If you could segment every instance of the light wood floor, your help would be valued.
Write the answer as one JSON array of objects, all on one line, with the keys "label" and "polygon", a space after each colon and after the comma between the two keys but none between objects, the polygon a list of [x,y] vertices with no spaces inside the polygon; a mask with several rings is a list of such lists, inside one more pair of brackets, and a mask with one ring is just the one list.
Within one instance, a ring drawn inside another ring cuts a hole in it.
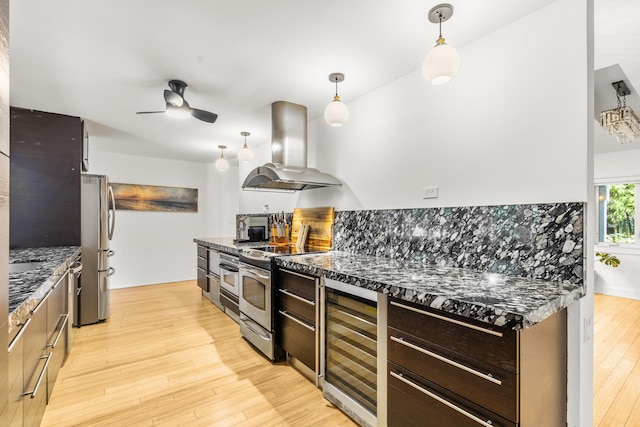
[{"label": "light wood floor", "polygon": [[76,328],[76,338],[66,363],[61,370],[43,420],[42,426],[293,426],[356,426],[351,420],[322,397],[321,392],[286,364],[272,364],[262,357],[240,337],[238,326],[209,302],[202,298],[194,281],[189,281],[125,289],[111,290],[111,315],[106,323]]},{"label": "light wood floor", "polygon": [[613,426],[640,427],[640,301],[595,294],[594,347],[594,426],[598,427]]}]

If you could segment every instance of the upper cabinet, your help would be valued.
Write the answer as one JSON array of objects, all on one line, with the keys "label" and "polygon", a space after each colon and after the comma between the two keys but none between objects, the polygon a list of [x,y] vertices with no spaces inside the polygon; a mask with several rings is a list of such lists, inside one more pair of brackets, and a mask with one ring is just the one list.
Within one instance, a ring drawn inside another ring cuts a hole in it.
[{"label": "upper cabinet", "polygon": [[10,190],[11,194],[10,217],[10,248],[19,248],[76,245],[80,245],[80,177],[83,160],[83,144],[85,136],[82,120],[78,117],[42,112],[11,107],[11,151]]}]

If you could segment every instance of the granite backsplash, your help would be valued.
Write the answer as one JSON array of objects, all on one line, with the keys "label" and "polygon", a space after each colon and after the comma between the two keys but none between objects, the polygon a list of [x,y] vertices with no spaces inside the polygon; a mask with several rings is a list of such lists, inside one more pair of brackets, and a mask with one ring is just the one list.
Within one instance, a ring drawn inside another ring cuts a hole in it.
[{"label": "granite backsplash", "polygon": [[336,212],[334,228],[334,250],[391,258],[421,261],[440,266],[463,268],[529,278],[576,283],[583,283],[584,220],[585,205],[581,203],[556,203],[552,204],[537,204],[381,210],[345,211]]},{"label": "granite backsplash", "polygon": [[443,267],[467,268],[478,271],[498,273],[514,276],[583,284],[584,238],[584,203],[551,203],[539,204],[428,208],[346,211],[335,211],[333,249],[353,253],[396,259],[418,261]]}]

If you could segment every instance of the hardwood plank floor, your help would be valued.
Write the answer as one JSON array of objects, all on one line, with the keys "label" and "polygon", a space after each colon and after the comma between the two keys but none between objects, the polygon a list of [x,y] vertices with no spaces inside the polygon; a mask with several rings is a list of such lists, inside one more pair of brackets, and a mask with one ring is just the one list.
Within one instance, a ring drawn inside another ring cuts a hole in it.
[{"label": "hardwood plank floor", "polygon": [[594,423],[594,427],[620,426],[631,427],[640,426],[640,327],[640,301],[596,294],[594,304]]},{"label": "hardwood plank floor", "polygon": [[284,363],[272,364],[262,357],[241,338],[238,325],[202,297],[194,280],[111,291],[111,313],[108,322],[75,329],[75,342],[66,362],[61,370],[41,426],[288,426],[356,426],[349,418],[322,397],[321,392],[292,368]]}]

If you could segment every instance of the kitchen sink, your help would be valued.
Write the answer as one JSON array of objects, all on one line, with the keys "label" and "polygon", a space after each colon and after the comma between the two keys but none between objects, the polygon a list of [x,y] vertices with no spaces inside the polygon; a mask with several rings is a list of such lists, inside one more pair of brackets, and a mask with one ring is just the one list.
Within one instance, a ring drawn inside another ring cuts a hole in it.
[{"label": "kitchen sink", "polygon": [[29,261],[25,262],[9,263],[9,273],[19,273],[31,271],[36,269],[43,265],[45,261]]}]

